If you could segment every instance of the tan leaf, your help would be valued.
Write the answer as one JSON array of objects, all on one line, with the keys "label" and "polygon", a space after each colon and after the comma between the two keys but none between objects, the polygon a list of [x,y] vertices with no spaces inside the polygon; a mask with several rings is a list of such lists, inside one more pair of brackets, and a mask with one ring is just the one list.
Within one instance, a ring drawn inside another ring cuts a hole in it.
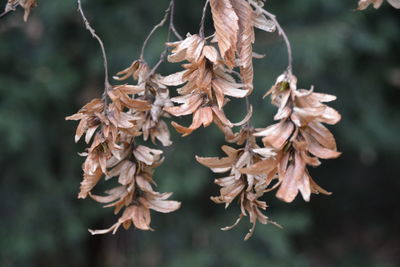
[{"label": "tan leaf", "polygon": [[253,67],[253,44],[255,40],[255,37],[253,25],[254,17],[254,13],[250,5],[247,1],[239,0],[231,0],[232,5],[239,19],[238,22],[239,29],[238,33],[238,37],[237,48],[239,56],[239,63],[240,71],[244,85],[244,89],[248,90],[248,94],[250,94],[253,88],[253,78],[254,74]]},{"label": "tan leaf", "polygon": [[212,106],[212,110],[215,115],[220,121],[221,122],[226,126],[230,127],[231,129],[233,126],[233,125],[226,116],[225,113],[216,106]]},{"label": "tan leaf", "polygon": [[265,15],[261,14],[257,14],[256,16],[255,14],[253,21],[254,27],[267,32],[273,32],[276,30],[276,26],[274,22],[271,20],[266,18]]},{"label": "tan leaf", "polygon": [[[212,85],[214,89],[218,89],[220,91],[225,95],[232,96],[232,97],[241,98],[245,97],[248,93],[248,90],[243,90],[238,87],[241,85],[234,83],[232,83],[222,79],[217,78],[212,81]],[[223,105],[223,101],[221,101],[222,103]]]},{"label": "tan leaf", "polygon": [[391,6],[392,5],[394,8],[399,9],[400,9],[400,0],[387,0]]},{"label": "tan leaf", "polygon": [[197,35],[188,35],[187,38],[182,41],[180,41],[172,43],[168,43],[166,44],[175,48],[172,50],[172,54],[168,56],[168,61],[171,62],[180,62],[186,60],[193,62],[191,61],[197,61],[201,55],[204,44],[204,40],[203,40]]},{"label": "tan leaf", "polygon": [[270,172],[276,169],[276,160],[274,159],[267,159],[258,162],[248,167],[244,168],[243,168],[239,171],[244,174],[256,175],[260,175],[264,174],[266,175],[270,174]]},{"label": "tan leaf", "polygon": [[234,10],[231,4],[230,0],[210,0],[210,4],[213,18],[214,25],[216,32],[216,37],[221,54],[222,58],[224,58],[228,67],[233,68],[235,65],[235,53],[237,49],[237,44],[239,27],[238,22],[239,19]]},{"label": "tan leaf", "polygon": [[264,136],[263,141],[264,144],[269,145],[277,149],[281,149],[282,147],[289,138],[293,132],[294,128],[295,128],[292,122],[286,121],[282,121],[282,122],[272,125],[264,129],[258,129],[258,131],[253,135],[256,136]]},{"label": "tan leaf", "polygon": [[97,168],[95,172],[93,174],[85,173],[84,174],[83,180],[81,183],[80,188],[80,192],[78,196],[78,198],[82,198],[82,199],[86,198],[89,193],[99,181],[101,178],[103,173],[102,172],[101,168]]},{"label": "tan leaf", "polygon": [[298,153],[295,153],[294,165],[289,165],[289,166],[284,177],[279,178],[282,179],[282,183],[277,193],[276,192],[276,197],[288,203],[292,202],[298,194],[299,188],[299,183],[301,183],[300,179],[302,179],[304,175],[305,171],[305,164],[304,162]]},{"label": "tan leaf", "polygon": [[133,152],[133,153],[137,160],[138,160],[150,166],[154,164],[156,160],[158,160],[163,152],[163,151],[155,149],[152,149],[142,145],[139,145]]},{"label": "tan leaf", "polygon": [[151,219],[150,214],[150,210],[142,206],[137,206],[135,205],[133,209],[134,209],[132,220],[136,228],[140,229],[141,230],[152,230],[150,226]]},{"label": "tan leaf", "polygon": [[298,188],[303,198],[306,202],[308,202],[310,201],[311,189],[309,177],[307,173],[303,173],[305,174],[299,179],[298,186]]},{"label": "tan leaf", "polygon": [[126,165],[125,163],[124,168],[121,169],[118,181],[121,185],[126,185],[131,184],[134,180],[136,172],[136,164],[128,160],[126,160]]},{"label": "tan leaf", "polygon": [[187,127],[185,127],[173,121],[172,123],[171,121],[171,124],[175,129],[177,132],[182,134],[182,136],[186,136],[190,135],[193,131],[194,130]]},{"label": "tan leaf", "polygon": [[89,194],[91,198],[100,203],[109,203],[114,201],[122,197],[127,194],[127,191],[125,186],[120,186],[107,191],[106,190],[107,196],[100,196],[92,194]]},{"label": "tan leaf", "polygon": [[311,188],[313,193],[316,194],[323,193],[321,194],[330,195],[333,193],[327,191],[319,186],[320,185],[317,185],[313,179],[308,175],[309,177]]},{"label": "tan leaf", "polygon": [[339,157],[341,153],[334,150],[323,147],[320,143],[315,140],[315,138],[310,135],[306,133],[303,135],[306,140],[308,145],[308,149],[310,153],[320,158],[325,159],[331,159]]},{"label": "tan leaf", "polygon": [[186,98],[184,103],[180,106],[169,107],[165,107],[164,110],[171,114],[175,116],[182,116],[191,114],[195,112],[203,102],[203,97],[199,94],[193,94]]},{"label": "tan leaf", "polygon": [[149,201],[148,199],[150,209],[152,209],[159,212],[165,213],[169,213],[174,211],[180,208],[181,204],[181,203],[177,201],[167,200],[154,199],[150,199]]},{"label": "tan leaf", "polygon": [[24,21],[26,22],[28,19],[31,9],[37,6],[37,1],[35,0],[8,0],[8,2],[6,6],[5,11],[6,12],[13,10],[19,5],[23,8],[24,8]]},{"label": "tan leaf", "polygon": [[182,84],[186,82],[187,80],[184,76],[187,72],[187,70],[183,70],[185,71],[178,72],[162,78],[160,82],[165,85],[170,86],[177,86]]},{"label": "tan leaf", "polygon": [[212,46],[206,45],[203,49],[203,55],[210,61],[215,64],[218,64],[220,60],[220,58],[217,50]]},{"label": "tan leaf", "polygon": [[373,4],[374,8],[377,9],[382,5],[383,1],[384,0],[360,0],[358,3],[358,10],[363,10],[367,8],[370,4]]},{"label": "tan leaf", "polygon": [[334,137],[333,135],[325,126],[318,122],[312,122],[303,130],[301,131],[304,131],[309,134],[313,137],[322,145],[327,148],[332,150],[336,150],[337,148],[336,142]]},{"label": "tan leaf", "polygon": [[219,168],[224,168],[232,166],[233,162],[234,163],[233,158],[227,157],[222,158],[214,157],[200,157],[196,156],[196,160],[201,164],[207,167],[212,169]]}]

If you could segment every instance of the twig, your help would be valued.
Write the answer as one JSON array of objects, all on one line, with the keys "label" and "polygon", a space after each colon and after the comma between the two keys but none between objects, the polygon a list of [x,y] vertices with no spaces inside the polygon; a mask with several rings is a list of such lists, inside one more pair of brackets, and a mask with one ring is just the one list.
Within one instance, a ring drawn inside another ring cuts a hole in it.
[{"label": "twig", "polygon": [[171,13],[172,8],[174,5],[174,0],[171,0],[169,5],[167,9],[165,10],[165,14],[162,20],[155,26],[154,27],[146,38],[142,46],[141,50],[140,59],[143,60],[144,60],[144,52],[148,42],[157,29],[163,26],[167,20],[168,17]]},{"label": "twig", "polygon": [[277,20],[275,15],[267,11],[256,3],[254,0],[248,0],[251,5],[260,12],[262,13],[271,19],[275,24],[278,30],[279,35],[281,35],[284,40],[286,44],[288,56],[288,64],[287,71],[290,76],[292,73],[292,62],[293,62],[291,45],[286,33],[285,32]]},{"label": "twig", "polygon": [[205,21],[206,13],[209,2],[209,0],[207,0],[203,8],[202,18],[201,18],[199,34],[201,38],[204,38],[205,35],[204,34]]},{"label": "twig", "polygon": [[[148,41],[149,38],[154,32],[157,28],[163,26],[169,14],[170,21],[169,19],[169,25],[167,38],[167,42],[170,42],[171,32],[180,40],[182,40],[182,38],[176,30],[174,26],[174,11],[175,5],[174,7],[175,1],[171,0],[168,9],[164,12],[166,12],[166,14],[162,21],[157,25],[154,27],[152,31],[146,39]],[[164,62],[168,52],[169,48],[167,45],[164,49],[160,56],[159,60],[156,64],[151,70],[147,76],[147,79],[153,75],[161,64]],[[144,54],[143,56],[145,45],[145,43],[142,48],[141,59],[144,60]]]},{"label": "twig", "polygon": [[107,106],[108,96],[108,92],[111,88],[111,86],[109,82],[108,71],[108,65],[107,56],[105,50],[104,45],[100,37],[96,34],[94,29],[91,27],[89,22],[84,14],[81,3],[81,0],[77,0],[78,6],[78,11],[80,14],[82,18],[86,28],[91,34],[93,38],[95,38],[98,42],[100,46],[102,53],[104,66],[105,78],[105,83],[104,81],[105,86],[105,90],[103,96],[103,100]]},{"label": "twig", "polygon": [[174,20],[175,4],[175,0],[171,0],[171,10],[170,19],[170,23],[169,27],[177,38],[177,39],[181,40],[183,39],[182,37],[177,31],[174,24]]}]

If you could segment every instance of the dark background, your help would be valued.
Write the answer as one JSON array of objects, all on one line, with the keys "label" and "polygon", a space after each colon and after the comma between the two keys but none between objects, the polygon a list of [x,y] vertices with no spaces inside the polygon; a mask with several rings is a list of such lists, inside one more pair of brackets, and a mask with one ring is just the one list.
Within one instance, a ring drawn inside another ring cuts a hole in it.
[{"label": "dark background", "polygon": [[[223,136],[214,126],[199,130],[183,140],[172,129],[174,145],[166,149],[166,161],[156,172],[155,176],[160,192],[176,192],[172,198],[183,202],[182,209],[171,214],[152,214],[154,233],[120,229],[116,235],[90,236],[87,228],[106,228],[119,218],[92,200],[78,200],[82,158],[77,155],[85,146],[73,142],[76,123],[65,121],[64,117],[74,113],[89,100],[102,94],[103,70],[101,55],[96,42],[84,28],[73,1],[58,0],[48,1],[41,0],[27,23],[23,23],[21,9],[0,19],[0,266],[251,266],[397,266],[400,262],[400,195],[400,143],[398,139],[400,125],[400,13],[386,4],[380,9],[356,13],[357,0],[323,1],[312,0],[268,1],[268,10],[277,14],[291,41],[294,53],[294,71],[299,79],[299,87],[308,88],[313,84],[317,91],[335,94],[339,99],[331,104],[344,115],[340,124],[329,128],[335,133],[342,156],[338,160],[324,161],[321,167],[310,171],[321,186],[333,192],[332,196],[313,196],[311,203],[305,203],[299,197],[290,205],[279,202],[272,193],[264,198],[270,205],[267,215],[284,226],[283,230],[270,225],[258,225],[254,237],[248,242],[241,241],[249,227],[246,219],[233,231],[223,232],[218,228],[232,223],[239,211],[234,205],[227,210],[209,201],[209,196],[218,194],[218,186],[213,184],[214,174],[194,161],[194,155],[210,156],[221,155],[219,147],[224,144]],[[168,1],[97,0],[83,2],[87,16],[104,42],[108,53],[111,74],[123,69],[139,56],[140,48],[145,36],[162,17]],[[267,99],[260,98],[285,68],[286,52],[283,42],[277,35],[257,32],[256,52],[265,53],[267,58],[256,61],[255,92],[250,98],[256,110],[253,122],[257,128],[270,124],[275,110]],[[197,32],[204,1],[176,0],[176,26],[181,34]],[[155,64],[167,35],[165,27],[150,41],[146,54],[147,62]],[[227,107],[233,122],[244,115],[244,101],[232,101]],[[166,64],[159,69],[165,75],[179,69],[179,64]],[[208,15],[207,34],[212,31]]]}]

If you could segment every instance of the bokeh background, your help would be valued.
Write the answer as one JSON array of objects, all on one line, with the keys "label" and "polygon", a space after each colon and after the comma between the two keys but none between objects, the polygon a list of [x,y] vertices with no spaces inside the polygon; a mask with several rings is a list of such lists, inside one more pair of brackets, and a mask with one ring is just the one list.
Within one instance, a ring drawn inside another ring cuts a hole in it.
[{"label": "bokeh background", "polygon": [[[194,155],[210,156],[221,155],[219,147],[225,142],[215,126],[200,130],[183,140],[174,132],[172,146],[166,149],[166,162],[156,171],[155,178],[161,191],[176,192],[172,198],[183,202],[182,208],[173,214],[152,214],[154,232],[126,231],[121,229],[116,235],[90,236],[87,228],[106,228],[119,218],[92,200],[77,200],[83,159],[76,154],[84,149],[83,143],[75,144],[73,139],[76,123],[64,120],[65,116],[75,113],[85,102],[102,94],[103,69],[101,55],[96,42],[84,28],[73,0],[40,1],[27,23],[22,21],[22,9],[0,19],[0,266],[174,266],[389,266],[400,266],[400,140],[400,12],[386,4],[379,10],[369,9],[364,12],[356,12],[357,1],[326,1],[310,0],[268,1],[267,9],[276,14],[289,35],[294,51],[294,69],[301,87],[308,88],[312,85],[319,91],[338,95],[338,100],[331,104],[342,113],[343,119],[340,124],[330,128],[335,134],[343,156],[337,160],[325,161],[320,168],[310,170],[320,185],[333,192],[333,196],[313,196],[311,203],[305,203],[299,196],[292,205],[282,203],[269,194],[264,198],[270,205],[267,216],[283,225],[283,230],[271,225],[258,225],[254,237],[248,242],[241,241],[250,226],[245,220],[234,230],[223,232],[218,228],[232,223],[239,211],[234,205],[227,210],[221,205],[214,205],[208,197],[218,194],[218,187],[213,184],[214,174],[194,161]],[[83,2],[87,16],[104,42],[108,53],[110,72],[114,73],[126,67],[139,56],[140,47],[146,35],[162,17],[169,1],[163,0],[98,0]],[[277,35],[257,32],[256,52],[267,54],[266,58],[256,61],[256,89],[251,99],[256,111],[253,122],[256,127],[263,127],[270,123],[274,110],[268,100],[261,97],[285,68],[286,52],[283,42]],[[204,0],[176,0],[176,27],[181,34],[197,32]],[[166,37],[165,27],[150,40],[145,59],[153,65],[157,60]],[[244,115],[244,101],[233,101],[227,107],[233,121]],[[179,64],[167,64],[160,67],[161,74],[168,74],[179,69]],[[212,30],[208,14],[207,33]]]}]

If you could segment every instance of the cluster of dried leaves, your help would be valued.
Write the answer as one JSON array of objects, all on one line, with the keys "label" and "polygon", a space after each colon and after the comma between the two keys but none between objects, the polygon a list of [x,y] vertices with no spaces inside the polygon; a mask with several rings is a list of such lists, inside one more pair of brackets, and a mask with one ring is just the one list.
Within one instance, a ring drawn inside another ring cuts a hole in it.
[{"label": "cluster of dried leaves", "polygon": [[[173,32],[177,38],[181,39],[173,24],[174,0],[170,2],[164,18],[152,31],[144,43],[140,59],[133,62],[131,66],[117,74],[114,79],[124,81],[131,77],[136,81],[136,85],[124,84],[112,87],[108,81],[107,59],[102,41],[91,26],[83,13],[80,0],[77,0],[78,8],[86,27],[99,43],[102,50],[105,67],[105,91],[102,98],[95,98],[66,120],[79,120],[75,138],[76,143],[85,135],[85,141],[88,146],[84,153],[83,177],[78,198],[84,198],[88,196],[107,207],[113,207],[116,214],[122,211],[122,215],[114,225],[104,230],[89,230],[93,234],[115,233],[121,225],[126,229],[133,225],[140,230],[151,230],[150,209],[164,213],[175,211],[180,207],[180,202],[168,200],[172,193],[160,193],[154,190],[153,172],[163,161],[163,151],[138,144],[138,138],[167,146],[172,144],[168,127],[163,117],[192,115],[192,124],[186,127],[172,121],[172,126],[185,137],[202,126],[207,127],[213,123],[222,131],[231,146],[224,145],[222,149],[227,157],[196,157],[197,161],[214,172],[225,176],[214,180],[221,187],[219,196],[211,197],[212,201],[223,204],[227,207],[236,199],[241,210],[236,223],[222,230],[230,230],[247,215],[252,226],[245,240],[252,236],[257,222],[277,224],[262,213],[268,206],[261,198],[268,192],[277,190],[276,197],[290,204],[300,192],[305,201],[309,201],[312,193],[330,195],[311,178],[307,166],[317,167],[321,164],[320,159],[332,159],[340,156],[333,135],[323,124],[336,124],[341,118],[338,112],[324,103],[337,99],[332,95],[316,93],[312,90],[297,89],[297,79],[292,73],[291,47],[286,35],[274,16],[263,8],[265,0],[206,0],[199,34],[188,34],[184,40],[168,42],[159,62],[152,70],[143,60],[143,52],[148,40],[155,30],[163,25],[170,15],[169,35]],[[287,70],[277,80],[275,84],[267,93],[278,110],[274,118],[278,122],[265,128],[255,129],[250,123],[253,112],[251,105],[247,103],[247,115],[240,123],[232,123],[225,114],[224,109],[230,98],[246,98],[252,93],[254,76],[253,59],[262,57],[252,51],[255,40],[255,28],[268,32],[276,32],[284,38],[288,51],[289,64]],[[181,71],[164,77],[154,72],[169,49],[172,49],[167,61],[174,63],[183,62]],[[1,17],[21,6],[24,10],[24,21],[28,19],[31,9],[37,5],[36,0],[9,0]],[[117,179],[118,186],[106,191],[106,195],[101,196],[91,192],[102,179]],[[209,3],[215,31],[210,37],[204,37],[204,18]],[[358,10],[363,10],[372,5],[378,9],[385,0],[359,0]],[[178,96],[170,99],[168,87],[177,87]],[[386,0],[395,8],[400,9],[400,0]],[[235,134],[234,127],[241,127]]]},{"label": "cluster of dried leaves", "polygon": [[[335,100],[335,96],[317,93],[312,90],[297,89],[296,85],[297,81],[296,76],[286,73],[278,77],[277,82],[267,94],[271,95],[272,103],[279,108],[274,118],[280,122],[266,128],[260,129],[244,128],[239,135],[245,135],[246,143],[245,147],[238,150],[225,146],[221,149],[229,156],[225,158],[196,158],[200,163],[208,167],[215,173],[222,173],[229,172],[228,177],[216,179],[215,182],[222,187],[219,196],[211,199],[217,203],[224,203],[227,207],[236,197],[240,203],[241,213],[235,225],[245,216],[249,215],[250,221],[253,225],[245,239],[251,237],[257,220],[264,224],[270,222],[266,216],[261,213],[260,209],[265,210],[267,206],[265,202],[259,200],[265,193],[278,189],[276,195],[281,200],[289,203],[293,201],[300,191],[305,201],[309,201],[311,193],[320,193],[329,195],[330,193],[318,186],[311,177],[307,169],[307,165],[315,167],[321,164],[320,159],[331,159],[337,157],[341,154],[337,150],[335,140],[332,133],[321,123],[336,124],[341,118],[338,112],[323,103]],[[255,137],[262,137],[263,148],[258,146]],[[243,138],[239,138],[238,144],[241,146]]]},{"label": "cluster of dried leaves", "polygon": [[180,86],[177,90],[180,96],[170,99],[175,103],[180,105],[166,108],[164,109],[173,116],[181,116],[193,114],[193,119],[192,123],[189,127],[185,127],[173,122],[172,124],[178,132],[186,136],[190,134],[201,126],[207,127],[213,122],[221,128],[231,128],[235,125],[239,125],[244,122],[237,124],[231,123],[224,114],[223,107],[228,101],[227,96],[242,98],[246,96],[250,91],[242,89],[242,84],[237,83],[225,67],[224,62],[217,49],[213,45],[208,45],[206,40],[198,35],[188,35],[185,40],[167,44],[173,48],[172,53],[167,59],[171,62],[189,61],[182,67],[186,70],[165,77],[162,81],[163,84],[169,86]]},{"label": "cluster of dried leaves", "polygon": [[[137,85],[120,85],[108,89],[102,99],[94,99],[75,114],[67,118],[67,120],[80,120],[75,137],[76,143],[84,134],[86,143],[90,144],[86,152],[81,155],[87,157],[83,165],[84,175],[79,194],[79,198],[86,198],[88,195],[98,202],[106,204],[105,207],[113,207],[116,215],[123,209],[122,215],[116,223],[106,230],[91,231],[92,234],[115,233],[122,224],[126,230],[133,224],[137,228],[143,230],[152,230],[150,226],[150,209],[160,212],[167,213],[174,211],[180,207],[180,202],[167,200],[172,193],[161,193],[154,191],[153,171],[163,162],[162,151],[137,144],[135,139],[142,135],[144,140],[150,139],[155,143],[157,139],[165,146],[171,145],[169,130],[162,118],[168,115],[162,109],[171,105],[168,89],[159,81],[163,78],[157,74],[151,75],[147,64],[141,61],[136,61],[128,68],[118,73],[116,79],[123,80],[131,77],[138,81]],[[101,196],[90,193],[103,176],[107,180],[113,178],[118,180],[119,185],[107,191],[105,196]]]},{"label": "cluster of dried leaves", "polygon": [[[383,4],[384,0],[359,0],[358,6],[358,10],[364,10],[370,6],[372,4],[375,9],[378,9]],[[392,6],[397,9],[400,9],[400,0],[387,0],[388,3]]]},{"label": "cluster of dried leaves", "polygon": [[[162,151],[137,144],[138,137],[142,136],[144,141],[151,140],[154,144],[158,141],[164,146],[171,145],[169,129],[162,118],[171,116],[178,117],[192,115],[192,124],[186,127],[172,121],[172,126],[185,137],[202,126],[207,127],[213,123],[221,130],[230,146],[221,147],[227,157],[219,158],[196,157],[197,161],[217,173],[227,175],[214,181],[221,187],[220,195],[210,198],[216,203],[222,203],[227,207],[236,199],[241,211],[235,224],[222,229],[227,230],[237,225],[247,215],[252,226],[245,239],[252,237],[257,222],[277,224],[264,215],[267,205],[262,199],[265,193],[277,189],[276,197],[286,202],[292,202],[300,191],[305,201],[309,201],[311,193],[331,194],[315,184],[306,167],[320,165],[320,159],[336,158],[341,154],[337,151],[334,137],[322,123],[335,124],[340,120],[340,114],[323,103],[335,100],[334,96],[316,93],[311,90],[297,89],[297,79],[292,73],[290,45],[284,32],[273,15],[263,9],[263,2],[251,0],[211,0],[206,2],[204,13],[210,4],[215,33],[205,38],[203,25],[198,34],[187,34],[184,40],[166,43],[166,51],[171,50],[167,61],[174,63],[183,62],[182,71],[166,76],[160,76],[143,61],[143,46],[141,60],[136,61],[128,68],[118,73],[115,79],[121,81],[132,77],[137,81],[136,85],[107,86],[102,99],[94,99],[68,120],[80,120],[76,135],[76,142],[85,134],[85,141],[90,145],[82,155],[86,157],[83,167],[84,176],[78,198],[90,197],[108,207],[114,207],[116,213],[124,210],[119,220],[108,229],[90,232],[96,234],[115,232],[122,225],[127,229],[133,224],[137,229],[150,230],[150,209],[166,213],[179,209],[180,203],[168,200],[171,194],[154,191],[153,171],[163,162]],[[247,104],[247,115],[240,123],[232,123],[225,114],[224,108],[231,98],[246,98],[253,92],[253,58],[258,56],[252,51],[255,40],[255,28],[270,32],[277,32],[284,37],[288,48],[289,64],[287,71],[277,79],[276,83],[268,93],[278,109],[275,119],[277,123],[263,129],[256,129],[250,124],[253,113],[251,105]],[[116,177],[120,185],[106,192],[106,196],[97,195],[91,192],[103,176],[106,180]],[[176,87],[178,96],[169,99],[169,87]],[[87,28],[92,29],[81,11]],[[172,0],[168,12],[174,12]],[[171,18],[170,29],[174,29]],[[240,127],[237,132],[234,127]]]}]

